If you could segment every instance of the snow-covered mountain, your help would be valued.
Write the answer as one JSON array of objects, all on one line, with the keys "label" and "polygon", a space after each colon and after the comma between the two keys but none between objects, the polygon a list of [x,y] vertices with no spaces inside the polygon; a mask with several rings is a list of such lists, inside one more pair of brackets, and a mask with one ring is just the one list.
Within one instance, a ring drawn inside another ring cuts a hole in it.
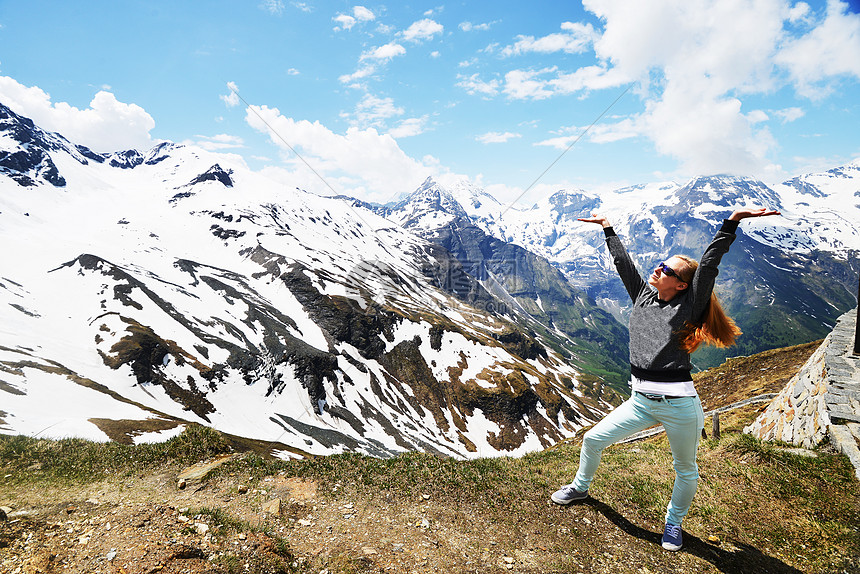
[{"label": "snow-covered mountain", "polygon": [[757,180],[732,176],[697,177],[682,185],[670,182],[635,186],[600,195],[581,190],[561,190],[527,209],[469,210],[469,201],[461,204],[475,224],[502,241],[513,243],[549,260],[564,273],[571,284],[582,289],[623,322],[630,303],[606,252],[603,233],[597,226],[576,221],[595,212],[606,214],[645,275],[660,261],[678,252],[698,258],[722,221],[736,206],[757,205],[780,209],[782,216],[743,221],[738,240],[722,264],[716,291],[745,333],[737,347],[724,351],[706,348],[695,356],[697,365],[705,369],[734,354],[748,354],[778,346],[810,341],[825,336],[841,314],[856,305],[860,247],[860,159],[824,173],[799,176],[771,188]]},{"label": "snow-covered mountain", "polygon": [[167,439],[189,423],[207,424],[227,433],[269,442],[281,456],[357,451],[382,456],[414,449],[461,457],[520,453],[550,445],[600,417],[611,405],[589,395],[579,373],[556,353],[496,310],[505,306],[444,249],[353,203],[285,188],[231,158],[165,142],[150,150],[99,154],[50,133],[0,105],[0,361],[0,432],[141,442]]}]

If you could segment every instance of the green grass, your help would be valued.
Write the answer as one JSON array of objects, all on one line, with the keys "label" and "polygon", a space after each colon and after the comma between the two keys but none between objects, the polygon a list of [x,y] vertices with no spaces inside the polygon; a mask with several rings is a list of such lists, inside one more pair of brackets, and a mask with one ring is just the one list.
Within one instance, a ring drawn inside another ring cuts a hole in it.
[{"label": "green grass", "polygon": [[163,443],[143,444],[135,446],[112,442],[100,443],[79,439],[65,439],[59,440],[37,439],[19,435],[0,437],[0,462],[7,472],[12,471],[12,480],[41,480],[86,481],[99,480],[111,475],[121,474],[129,475],[145,471],[167,462],[173,462],[190,465],[208,457],[227,452],[230,448],[224,436],[210,428],[193,425],[187,427],[182,434]]}]

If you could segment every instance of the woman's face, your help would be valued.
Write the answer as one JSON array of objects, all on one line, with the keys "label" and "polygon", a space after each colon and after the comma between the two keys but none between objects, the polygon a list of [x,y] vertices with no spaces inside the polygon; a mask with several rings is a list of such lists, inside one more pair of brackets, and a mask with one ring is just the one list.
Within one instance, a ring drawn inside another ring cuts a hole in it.
[{"label": "woman's face", "polygon": [[659,290],[677,289],[679,291],[687,288],[688,284],[680,279],[680,273],[686,269],[686,263],[681,259],[674,256],[657,265],[649,278],[648,283]]}]

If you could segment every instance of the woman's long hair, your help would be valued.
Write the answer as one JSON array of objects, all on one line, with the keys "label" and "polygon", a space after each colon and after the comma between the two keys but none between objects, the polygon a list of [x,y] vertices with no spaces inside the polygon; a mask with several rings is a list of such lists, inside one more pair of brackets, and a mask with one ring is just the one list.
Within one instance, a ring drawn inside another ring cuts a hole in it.
[{"label": "woman's long hair", "polygon": [[[721,348],[729,347],[734,344],[736,339],[742,332],[731,318],[726,315],[715,293],[712,292],[708,305],[700,321],[696,323],[687,323],[680,333],[680,342],[681,348],[690,353],[694,352],[702,343]],[[680,255],[675,256],[686,263],[686,268],[680,274],[683,281],[689,283],[692,279],[698,266],[698,262],[691,258]]]}]

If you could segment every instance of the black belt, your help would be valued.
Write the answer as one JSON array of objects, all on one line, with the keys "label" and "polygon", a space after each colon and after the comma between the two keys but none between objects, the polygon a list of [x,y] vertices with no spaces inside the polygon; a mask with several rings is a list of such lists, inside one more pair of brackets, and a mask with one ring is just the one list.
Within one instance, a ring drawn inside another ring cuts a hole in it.
[{"label": "black belt", "polygon": [[643,393],[637,390],[636,393],[648,399],[653,401],[660,402],[666,399],[675,399],[684,398],[681,396],[673,396],[658,394]]}]

